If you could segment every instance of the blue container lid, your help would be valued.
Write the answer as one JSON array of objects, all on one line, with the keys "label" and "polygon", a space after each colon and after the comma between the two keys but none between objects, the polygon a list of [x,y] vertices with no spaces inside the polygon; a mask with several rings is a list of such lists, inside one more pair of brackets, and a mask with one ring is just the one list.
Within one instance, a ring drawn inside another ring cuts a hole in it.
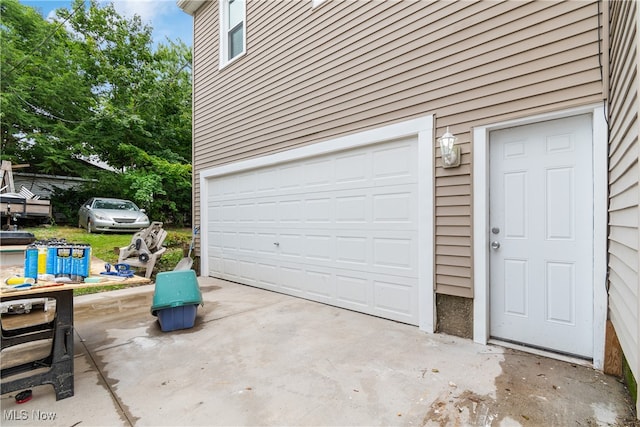
[{"label": "blue container lid", "polygon": [[162,272],[157,274],[151,310],[151,314],[156,316],[158,310],[187,305],[202,305],[202,296],[196,276],[195,271],[191,270],[181,270],[177,271]]}]

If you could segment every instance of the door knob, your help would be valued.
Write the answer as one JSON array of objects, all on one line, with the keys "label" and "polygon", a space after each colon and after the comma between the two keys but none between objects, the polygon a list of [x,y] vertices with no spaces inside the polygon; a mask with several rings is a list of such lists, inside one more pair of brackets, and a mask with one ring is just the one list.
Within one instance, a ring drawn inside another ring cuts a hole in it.
[{"label": "door knob", "polygon": [[491,242],[491,248],[495,250],[499,249],[501,245],[500,244],[498,241],[495,241]]}]

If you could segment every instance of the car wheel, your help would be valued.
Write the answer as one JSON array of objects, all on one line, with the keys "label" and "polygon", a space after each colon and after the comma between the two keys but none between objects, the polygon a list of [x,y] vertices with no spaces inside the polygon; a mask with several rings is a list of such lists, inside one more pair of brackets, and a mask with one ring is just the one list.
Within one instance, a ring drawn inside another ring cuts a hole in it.
[{"label": "car wheel", "polygon": [[92,233],[92,225],[90,220],[88,218],[87,223],[87,233]]}]

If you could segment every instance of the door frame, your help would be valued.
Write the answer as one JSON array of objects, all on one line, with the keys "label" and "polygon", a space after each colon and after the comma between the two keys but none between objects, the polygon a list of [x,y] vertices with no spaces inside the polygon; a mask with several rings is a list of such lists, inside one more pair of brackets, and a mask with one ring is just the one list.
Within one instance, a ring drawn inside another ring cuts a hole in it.
[{"label": "door frame", "polygon": [[434,120],[433,115],[427,115],[422,117],[342,136],[329,140],[260,157],[253,158],[202,170],[199,174],[200,192],[200,204],[201,274],[209,274],[208,248],[207,197],[209,187],[214,178],[249,170],[351,149],[388,142],[405,137],[417,137],[418,143],[418,258],[418,325],[420,330],[431,333],[435,332],[435,317],[434,264],[434,156],[435,145]]},{"label": "door frame", "polygon": [[474,327],[473,340],[478,343],[486,344],[490,337],[490,267],[489,184],[489,133],[494,130],[502,129],[584,114],[590,114],[592,118],[594,215],[594,235],[593,240],[594,256],[593,275],[594,279],[593,312],[593,367],[601,370],[604,365],[605,334],[607,310],[606,272],[607,236],[607,208],[608,148],[607,125],[605,117],[606,110],[603,104],[590,105],[475,127],[472,131],[473,201],[473,229]]}]

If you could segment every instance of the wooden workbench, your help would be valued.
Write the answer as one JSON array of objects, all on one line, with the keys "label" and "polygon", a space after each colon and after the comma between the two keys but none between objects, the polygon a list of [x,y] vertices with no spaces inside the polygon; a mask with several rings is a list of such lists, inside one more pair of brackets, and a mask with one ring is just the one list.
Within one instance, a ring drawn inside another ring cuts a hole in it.
[{"label": "wooden workbench", "polygon": [[[2,338],[1,343],[1,350],[14,346],[42,340],[53,340],[49,354],[34,360],[0,370],[1,394],[50,383],[54,388],[57,401],[74,395],[74,369],[73,365],[74,347],[73,320],[73,290],[83,288],[125,285],[146,284],[151,280],[137,276],[123,280],[115,280],[109,276],[101,276],[107,280],[96,283],[59,284],[54,282],[45,282],[28,289],[0,289],[0,298],[1,302],[41,298],[51,298],[56,300],[55,316],[48,322],[36,324],[27,324],[16,327],[5,327],[4,319],[0,318]],[[97,272],[92,262],[92,272],[97,278],[105,263],[98,264]],[[19,314],[8,314],[2,316],[22,316]],[[17,379],[7,379],[15,375]]]},{"label": "wooden workbench", "polygon": [[85,289],[95,287],[99,287],[123,285],[134,285],[149,284],[151,280],[139,276],[135,276],[123,280],[113,279],[108,276],[102,276],[103,281],[96,283],[59,283],[51,282],[37,283],[29,289],[8,289],[4,287],[0,288],[0,298],[19,296],[27,298],[41,297],[40,293],[47,293],[50,291],[60,291],[80,289]]}]

